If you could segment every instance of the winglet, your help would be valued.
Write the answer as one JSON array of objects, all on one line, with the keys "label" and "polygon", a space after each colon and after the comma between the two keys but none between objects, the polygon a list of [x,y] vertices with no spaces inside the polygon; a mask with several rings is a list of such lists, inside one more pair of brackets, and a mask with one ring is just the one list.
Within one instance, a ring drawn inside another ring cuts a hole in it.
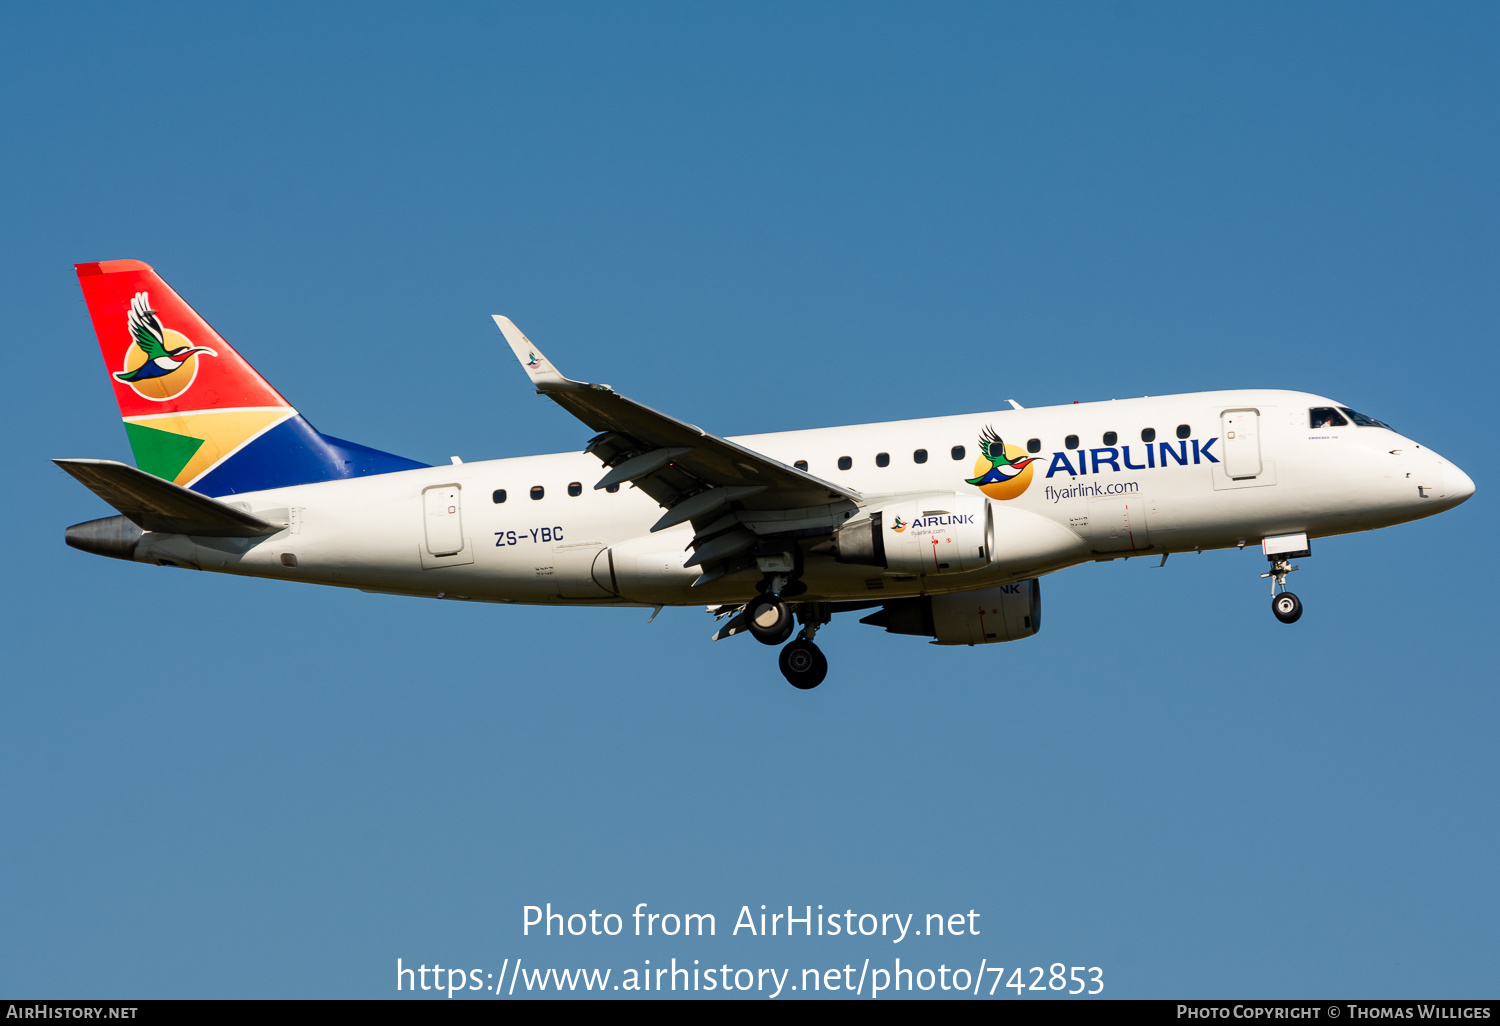
[{"label": "winglet", "polygon": [[569,379],[562,375],[540,351],[516,326],[510,319],[502,315],[492,315],[497,326],[503,334],[510,347],[532,381],[539,389],[544,385],[557,385],[569,383]]}]

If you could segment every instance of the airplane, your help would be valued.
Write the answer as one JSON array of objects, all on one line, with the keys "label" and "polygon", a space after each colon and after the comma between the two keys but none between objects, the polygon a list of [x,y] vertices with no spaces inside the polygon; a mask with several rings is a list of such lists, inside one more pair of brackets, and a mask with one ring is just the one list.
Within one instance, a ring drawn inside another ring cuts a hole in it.
[{"label": "airplane", "polygon": [[143,261],[119,260],[75,265],[137,466],[90,458],[53,461],[119,513],[66,528],[66,544],[89,553],[150,564],[459,601],[652,608],[704,605],[716,619],[715,641],[743,634],[780,649],[779,669],[800,690],[819,686],[829,665],[813,638],[838,613],[863,612],[860,622],[941,645],[996,644],[1034,636],[1041,628],[1040,577],[1086,562],[1260,545],[1268,563],[1274,616],[1288,625],[1302,616],[1302,603],[1285,585],[1314,539],[1396,525],[1450,509],[1472,496],[1475,484],[1460,468],[1385,424],[1325,395],[1274,389],[1216,391],[1087,403],[989,412],[726,438],[636,403],[606,385],[568,379],[506,316],[492,318],[536,390],[582,421],[593,435],[579,452],[430,465],[320,433]]}]

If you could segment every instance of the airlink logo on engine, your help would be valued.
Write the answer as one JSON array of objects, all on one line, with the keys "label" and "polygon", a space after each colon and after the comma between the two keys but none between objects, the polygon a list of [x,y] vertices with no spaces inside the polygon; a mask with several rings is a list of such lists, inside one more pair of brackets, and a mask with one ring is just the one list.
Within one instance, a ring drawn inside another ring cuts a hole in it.
[{"label": "airlink logo on engine", "polygon": [[951,525],[970,524],[974,523],[974,516],[970,514],[957,515],[953,514],[942,514],[919,517],[908,524],[903,524],[898,517],[890,530],[899,532],[907,528],[918,529]]}]

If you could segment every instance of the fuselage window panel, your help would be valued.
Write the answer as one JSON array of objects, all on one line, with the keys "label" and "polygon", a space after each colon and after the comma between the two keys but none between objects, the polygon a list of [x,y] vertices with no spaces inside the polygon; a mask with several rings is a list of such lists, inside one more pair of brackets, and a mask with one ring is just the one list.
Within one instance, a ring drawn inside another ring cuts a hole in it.
[{"label": "fuselage window panel", "polygon": [[837,465],[839,470],[848,471],[852,466],[852,458],[848,456],[842,456],[838,458]]},{"label": "fuselage window panel", "polygon": [[1077,449],[1079,445],[1079,439],[1077,435],[1068,435],[1065,439],[1065,448],[1071,450]]},{"label": "fuselage window panel", "polygon": [[577,497],[581,495],[582,489],[581,482],[573,482],[568,485],[567,489],[569,497]]},{"label": "fuselage window panel", "polygon": [[1103,434],[1103,446],[1115,446],[1118,440],[1118,436],[1116,432],[1112,431],[1108,431]]},{"label": "fuselage window panel", "polygon": [[1338,411],[1332,408],[1311,408],[1309,415],[1309,424],[1312,429],[1347,426],[1348,422]]},{"label": "fuselage window panel", "polygon": [[798,460],[793,463],[794,468],[804,472],[808,470],[808,461],[804,460]]},{"label": "fuselage window panel", "polygon": [[882,452],[876,455],[875,460],[876,466],[881,468],[888,467],[890,463],[890,457],[888,453]]},{"label": "fuselage window panel", "polygon": [[1148,444],[1155,441],[1156,436],[1156,432],[1154,428],[1149,427],[1142,429],[1140,436],[1142,441]]},{"label": "fuselage window panel", "polygon": [[609,493],[617,493],[621,487],[619,483],[606,486],[604,490]]},{"label": "fuselage window panel", "polygon": [[951,452],[952,459],[955,461],[959,461],[964,459],[966,454],[966,448],[961,445],[957,446],[954,446]]},{"label": "fuselage window panel", "polygon": [[492,500],[494,504],[500,504],[506,502],[507,494],[505,489],[496,489],[492,494]]},{"label": "fuselage window panel", "polygon": [[1390,429],[1390,426],[1386,423],[1355,411],[1346,407],[1340,407],[1339,410],[1346,414],[1355,425],[1360,427],[1371,426]]},{"label": "fuselage window panel", "polygon": [[1191,435],[1191,430],[1190,425],[1185,424],[1177,425],[1176,432],[1177,439],[1188,439]]},{"label": "fuselage window panel", "polygon": [[545,493],[543,486],[533,486],[530,490],[530,498],[533,500],[539,500],[543,498]]},{"label": "fuselage window panel", "polygon": [[916,449],[913,454],[913,462],[917,464],[924,464],[928,458],[928,452],[924,449]]},{"label": "fuselage window panel", "polygon": [[1027,451],[1031,453],[1038,453],[1041,449],[1041,440],[1037,438],[1028,439],[1027,446]]}]

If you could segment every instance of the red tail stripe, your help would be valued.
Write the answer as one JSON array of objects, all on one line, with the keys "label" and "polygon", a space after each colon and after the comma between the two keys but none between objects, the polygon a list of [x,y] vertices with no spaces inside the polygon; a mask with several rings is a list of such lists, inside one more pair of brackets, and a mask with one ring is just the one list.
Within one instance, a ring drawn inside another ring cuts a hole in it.
[{"label": "red tail stripe", "polygon": [[[248,407],[291,407],[278,393],[145,263],[138,260],[116,260],[75,265],[122,416],[132,417],[173,412],[189,412]],[[131,299],[137,292],[147,292],[164,328],[182,333],[192,345],[210,347],[216,355],[199,357],[196,376],[182,393],[161,401],[148,398],[112,376],[123,369],[126,355],[134,343],[127,323]]]}]

